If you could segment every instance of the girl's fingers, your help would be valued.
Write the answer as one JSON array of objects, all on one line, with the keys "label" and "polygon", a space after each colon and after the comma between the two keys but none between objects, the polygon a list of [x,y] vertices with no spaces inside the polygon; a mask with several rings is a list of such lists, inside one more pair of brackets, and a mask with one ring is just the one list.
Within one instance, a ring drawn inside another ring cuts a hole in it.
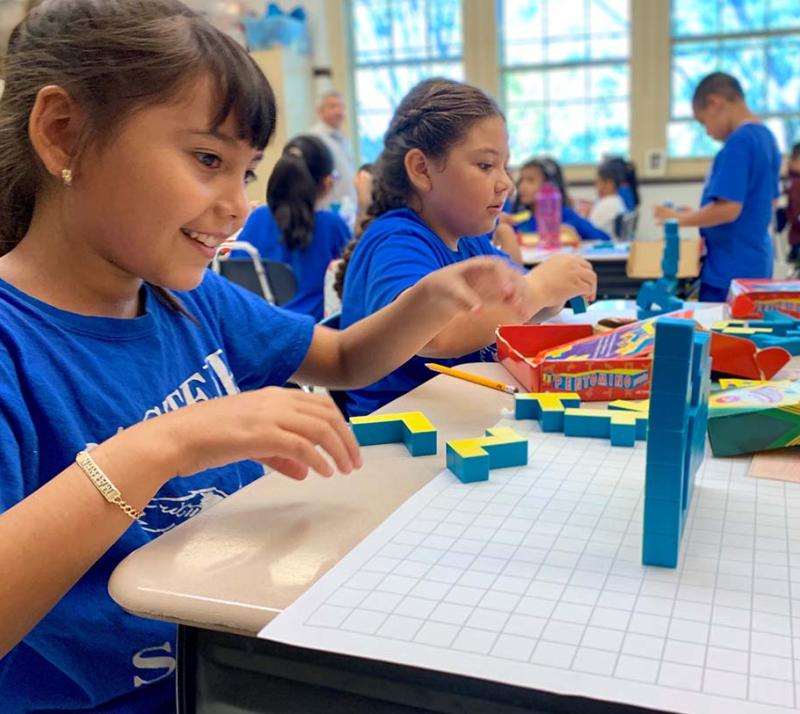
[{"label": "girl's fingers", "polygon": [[263,459],[259,459],[259,462],[280,473],[290,478],[297,480],[304,480],[308,474],[308,467],[294,460],[279,456],[275,456]]},{"label": "girl's fingers", "polygon": [[[308,413],[297,412],[286,416],[281,421],[281,428],[298,435],[308,442],[321,447],[323,451],[331,457],[339,470],[345,473],[352,472],[354,465],[346,442],[353,438],[352,433],[347,429],[339,431],[326,418]],[[337,417],[340,422],[341,417]]]},{"label": "girl's fingers", "polygon": [[344,420],[338,408],[330,397],[326,395],[324,401],[304,404],[298,411],[298,413],[318,419],[326,423],[338,438],[344,449],[344,456],[337,460],[337,465],[341,471],[348,472],[356,468],[360,468],[362,464],[359,446],[349,426]]},{"label": "girl's fingers", "polygon": [[269,457],[278,456],[300,463],[312,469],[322,476],[328,477],[333,475],[333,467],[315,447],[312,442],[293,431],[282,429],[275,436],[278,442],[274,454]]}]

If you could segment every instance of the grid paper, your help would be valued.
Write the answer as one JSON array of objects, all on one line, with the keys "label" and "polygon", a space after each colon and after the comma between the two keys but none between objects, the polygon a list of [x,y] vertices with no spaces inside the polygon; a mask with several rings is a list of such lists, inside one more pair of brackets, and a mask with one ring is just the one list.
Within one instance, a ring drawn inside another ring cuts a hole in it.
[{"label": "grid paper", "polygon": [[677,570],[641,566],[643,490],[646,444],[613,448],[604,441],[541,433],[535,423],[504,421],[529,438],[529,466],[490,471],[490,482],[462,485],[447,469],[408,500],[302,597],[262,630],[259,636],[305,647],[361,656],[544,690],[684,712],[785,713],[800,706],[800,485],[746,478],[749,459],[706,459],[699,470]]}]

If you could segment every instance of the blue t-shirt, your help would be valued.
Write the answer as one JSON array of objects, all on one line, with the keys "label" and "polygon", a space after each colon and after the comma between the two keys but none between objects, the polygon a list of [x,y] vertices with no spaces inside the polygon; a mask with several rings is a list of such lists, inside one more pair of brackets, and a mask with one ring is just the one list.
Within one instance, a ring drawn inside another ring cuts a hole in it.
[{"label": "blue t-shirt", "polygon": [[[612,239],[608,234],[597,227],[589,221],[578,214],[571,208],[567,206],[562,206],[562,223],[568,224],[574,228],[582,240],[597,240],[608,241]],[[523,223],[517,225],[516,229],[521,232],[537,232],[537,222],[535,214],[531,214],[531,217]]]},{"label": "blue t-shirt", "polygon": [[297,292],[289,302],[282,306],[288,310],[314,316],[315,320],[322,320],[324,297],[323,291],[325,271],[331,260],[338,259],[351,236],[346,224],[337,214],[327,210],[315,212],[312,240],[305,248],[288,249],[282,240],[280,230],[268,206],[260,206],[252,212],[237,240],[247,241],[257,248],[263,259],[291,264],[297,281]]},{"label": "blue t-shirt", "polygon": [[[311,319],[275,307],[208,271],[200,287],[188,293],[175,293],[200,324],[195,323],[163,304],[149,287],[143,287],[146,313],[133,319],[82,316],[49,306],[0,281],[0,504],[1,514],[74,462],[75,454],[90,444],[102,442],[123,428],[192,403],[263,386],[283,384],[304,360],[315,328]],[[175,625],[127,615],[108,595],[107,583],[112,570],[126,555],[262,475],[264,466],[246,461],[167,482],[145,508],[144,513],[12,651],[0,661],[0,710],[5,714],[56,710],[122,714],[175,712]]]},{"label": "blue t-shirt", "polygon": [[[354,250],[345,277],[340,325],[343,329],[389,305],[404,291],[435,270],[477,256],[487,255],[504,257],[517,268],[507,255],[494,246],[488,236],[468,237],[459,239],[457,252],[452,250],[410,209],[397,209],[385,213],[368,226]],[[371,412],[423,383],[435,375],[424,365],[430,358],[414,357],[387,376],[366,388],[347,392],[346,407],[350,416],[360,416]],[[436,358],[436,362],[450,366],[466,362],[494,361],[494,350],[489,347],[483,350],[452,359]]]},{"label": "blue t-shirt", "polygon": [[781,157],[774,135],[763,124],[749,123],[741,126],[732,133],[714,159],[702,193],[701,206],[705,206],[718,198],[743,204],[741,212],[736,221],[700,230],[706,242],[707,253],[701,276],[701,282],[726,290],[733,278],[771,278],[773,271],[773,249],[768,230],[772,215],[773,201],[779,194],[779,177]]}]

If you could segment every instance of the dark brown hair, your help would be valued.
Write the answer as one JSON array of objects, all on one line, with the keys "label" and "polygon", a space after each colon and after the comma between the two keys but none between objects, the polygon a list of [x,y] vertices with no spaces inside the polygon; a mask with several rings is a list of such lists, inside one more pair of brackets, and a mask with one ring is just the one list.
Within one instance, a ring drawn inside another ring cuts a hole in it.
[{"label": "dark brown hair", "polygon": [[[411,89],[398,106],[384,136],[384,147],[375,164],[371,205],[367,208],[368,222],[391,210],[406,207],[414,200],[415,193],[405,168],[405,155],[413,149],[419,149],[429,158],[444,159],[451,148],[463,140],[468,131],[476,122],[494,116],[503,116],[496,102],[481,90],[473,86],[444,78],[432,78],[421,82]],[[345,249],[334,287],[342,295],[346,267],[356,245],[357,237]]]},{"label": "dark brown hair", "polygon": [[333,174],[334,160],[330,150],[320,138],[309,135],[299,135],[287,143],[269,178],[266,195],[268,205],[281,232],[281,239],[288,249],[305,249],[312,243],[315,218],[315,204],[325,179]]},{"label": "dark brown hair", "polygon": [[[28,138],[28,120],[39,90],[48,84],[61,86],[87,115],[87,125],[78,147],[109,141],[123,122],[139,109],[177,98],[192,82],[206,74],[214,80],[218,109],[210,130],[215,130],[232,114],[238,123],[240,137],[261,150],[267,143],[275,128],[275,100],[266,78],[241,46],[177,0],[48,0],[38,6],[10,33],[4,90],[0,105],[0,256],[18,244],[28,230],[36,200],[48,176]],[[160,296],[174,304],[175,298],[159,289]]]},{"label": "dark brown hair", "polygon": [[727,101],[744,101],[744,93],[740,82],[732,75],[722,72],[713,72],[702,79],[694,90],[692,102],[694,108],[705,109],[709,96],[713,94],[723,97]]}]

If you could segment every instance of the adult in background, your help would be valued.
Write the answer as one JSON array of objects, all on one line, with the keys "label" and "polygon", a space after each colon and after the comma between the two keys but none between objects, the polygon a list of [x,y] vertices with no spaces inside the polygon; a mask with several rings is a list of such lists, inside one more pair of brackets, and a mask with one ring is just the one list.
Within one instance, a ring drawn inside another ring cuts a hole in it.
[{"label": "adult in background", "polygon": [[351,225],[356,212],[357,199],[353,180],[356,173],[351,144],[342,131],[346,112],[345,105],[339,91],[329,90],[323,94],[317,108],[318,120],[310,129],[310,133],[317,135],[325,142],[333,155],[335,171],[338,178],[320,208],[329,208],[338,209],[343,218]]}]

